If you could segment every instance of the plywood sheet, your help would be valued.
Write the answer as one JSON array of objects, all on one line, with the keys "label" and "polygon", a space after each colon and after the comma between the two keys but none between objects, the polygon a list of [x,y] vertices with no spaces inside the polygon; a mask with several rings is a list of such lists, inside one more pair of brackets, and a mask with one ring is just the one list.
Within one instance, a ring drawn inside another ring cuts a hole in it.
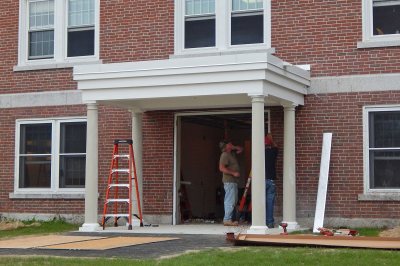
[{"label": "plywood sheet", "polygon": [[175,240],[180,238],[158,237],[109,237],[111,238],[106,238],[94,240],[85,241],[77,242],[62,244],[53,245],[42,247],[40,248],[44,249],[57,249],[80,250],[103,250],[115,248],[135,245],[165,241]]},{"label": "plywood sheet", "polygon": [[51,245],[80,241],[91,240],[104,238],[105,237],[83,236],[77,236],[55,235],[47,235],[43,236],[20,237],[11,239],[1,240],[0,243],[0,248],[16,248],[21,249],[34,248]]},{"label": "plywood sheet", "polygon": [[292,246],[318,246],[341,247],[365,248],[384,249],[400,249],[400,238],[394,237],[363,237],[341,236],[332,236],[310,235],[261,235],[239,234],[235,239],[235,245],[269,245]]}]

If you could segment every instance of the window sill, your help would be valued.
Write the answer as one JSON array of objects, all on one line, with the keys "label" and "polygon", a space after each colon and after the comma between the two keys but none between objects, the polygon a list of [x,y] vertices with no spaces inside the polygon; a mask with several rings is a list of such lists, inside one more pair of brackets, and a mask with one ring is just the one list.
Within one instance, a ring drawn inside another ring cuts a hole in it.
[{"label": "window sill", "polygon": [[275,48],[257,48],[253,47],[255,48],[242,49],[238,49],[216,50],[204,50],[202,51],[198,49],[193,51],[187,50],[183,51],[179,53],[175,53],[174,55],[170,55],[170,58],[187,58],[194,57],[209,56],[230,55],[238,54],[253,53],[267,53],[274,54],[275,52]]},{"label": "window sill", "polygon": [[9,193],[9,198],[12,199],[84,199],[85,197],[85,193],[58,193]]},{"label": "window sill", "polygon": [[358,49],[371,48],[387,47],[400,46],[400,39],[395,40],[391,39],[393,40],[383,40],[365,41],[359,42],[357,43],[357,47]]},{"label": "window sill", "polygon": [[32,64],[20,65],[14,66],[13,71],[17,72],[20,71],[32,71],[37,70],[54,69],[67,68],[71,68],[76,65],[95,64],[101,64],[103,60],[93,59],[94,60],[89,59],[88,60],[71,62],[61,62],[55,63],[57,62],[36,63]]},{"label": "window sill", "polygon": [[368,194],[359,194],[358,196],[358,200],[361,201],[400,201],[400,193],[370,193]]}]

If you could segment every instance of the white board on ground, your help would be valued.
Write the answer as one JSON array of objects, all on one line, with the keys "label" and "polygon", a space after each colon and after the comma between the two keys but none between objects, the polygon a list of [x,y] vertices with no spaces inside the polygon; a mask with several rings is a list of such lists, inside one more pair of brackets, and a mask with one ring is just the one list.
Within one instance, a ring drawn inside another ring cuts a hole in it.
[{"label": "white board on ground", "polygon": [[318,192],[317,197],[315,214],[313,230],[314,234],[319,232],[318,228],[323,227],[324,218],[326,201],[327,189],[329,172],[330,158],[331,151],[332,133],[323,133],[323,142],[321,156],[320,172],[319,179]]}]

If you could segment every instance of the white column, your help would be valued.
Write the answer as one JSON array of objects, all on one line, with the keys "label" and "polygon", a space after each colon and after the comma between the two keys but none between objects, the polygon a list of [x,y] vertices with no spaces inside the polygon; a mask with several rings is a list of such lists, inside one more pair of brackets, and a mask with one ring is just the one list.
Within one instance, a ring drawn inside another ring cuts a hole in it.
[{"label": "white column", "polygon": [[264,112],[264,95],[253,95],[252,98],[252,152],[251,151],[252,173],[251,191],[252,199],[252,224],[250,228],[247,232],[249,234],[266,234],[268,230],[266,223],[266,217],[265,172],[264,133],[265,129]]},{"label": "white column", "polygon": [[296,171],[295,148],[295,105],[285,105],[284,108],[284,136],[283,159],[283,223],[288,223],[287,229],[297,229],[299,226],[296,220]]},{"label": "white column", "polygon": [[[138,181],[138,187],[140,198],[140,205],[143,213],[143,198],[142,194],[143,190],[142,183],[143,185],[142,166],[143,149],[142,146],[142,111],[138,109],[131,109],[132,117],[132,132],[133,148],[135,159],[136,170]],[[133,211],[134,214],[139,214],[137,206],[136,193],[134,187],[131,193],[133,193],[132,197]],[[140,226],[140,220],[133,216],[133,226]]]},{"label": "white column", "polygon": [[87,133],[86,156],[86,164],[85,187],[85,220],[83,225],[79,229],[79,231],[85,231],[87,232],[99,230],[100,226],[98,222],[98,109],[96,103],[87,103]]}]

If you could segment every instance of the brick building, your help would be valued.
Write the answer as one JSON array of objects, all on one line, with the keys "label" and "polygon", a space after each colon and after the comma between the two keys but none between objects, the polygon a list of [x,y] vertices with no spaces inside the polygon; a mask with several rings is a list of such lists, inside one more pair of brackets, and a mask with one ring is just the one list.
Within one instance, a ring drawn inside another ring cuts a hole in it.
[{"label": "brick building", "polygon": [[180,195],[181,180],[185,181],[193,217],[205,219],[221,218],[221,176],[217,168],[219,155],[218,142],[226,136],[246,148],[241,161],[244,178],[252,168],[253,175],[253,230],[265,230],[263,150],[263,135],[271,131],[279,146],[276,217],[293,228],[312,224],[316,204],[323,132],[333,133],[325,216],[327,223],[336,226],[379,226],[399,224],[400,176],[399,160],[400,140],[400,1],[390,0],[287,1],[255,0],[155,0],[151,1],[49,0],[6,0],[0,2],[0,72],[0,156],[3,163],[0,172],[0,216],[25,219],[60,216],[83,223],[81,230],[96,230],[101,212],[114,139],[133,138],[138,168],[144,218],[151,223],[181,224]]}]

